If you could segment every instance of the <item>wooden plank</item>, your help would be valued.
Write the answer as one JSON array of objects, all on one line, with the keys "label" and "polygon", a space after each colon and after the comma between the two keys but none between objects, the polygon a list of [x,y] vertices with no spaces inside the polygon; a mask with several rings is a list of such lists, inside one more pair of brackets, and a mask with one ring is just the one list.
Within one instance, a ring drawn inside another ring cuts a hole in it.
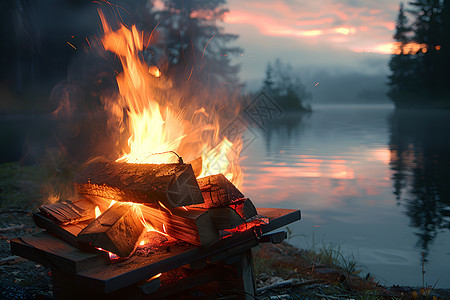
[{"label": "wooden plank", "polygon": [[[169,210],[163,209],[157,209],[144,205],[139,205],[146,222],[158,231],[166,233],[172,237],[192,244],[198,246],[208,247],[219,241],[219,234],[212,221],[210,214],[207,209],[201,208],[192,208],[186,210],[186,208],[173,208]],[[85,196],[91,201],[100,207],[103,212],[110,204],[110,200],[101,197],[91,196]]]},{"label": "wooden plank", "polygon": [[141,216],[136,205],[131,203],[117,202],[109,208],[82,230],[77,236],[78,240],[85,243],[111,252],[121,257],[128,257],[133,253],[137,245],[137,241],[143,232],[144,226],[140,218]]},{"label": "wooden plank", "polygon": [[48,232],[62,239],[67,242],[71,245],[81,250],[88,252],[97,252],[94,248],[85,244],[79,243],[77,237],[78,233],[90,223],[90,221],[85,221],[74,224],[62,225],[57,224],[55,221],[45,216],[41,213],[33,213],[33,217],[35,224],[39,227],[44,229]]},{"label": "wooden plank", "polygon": [[265,217],[269,219],[269,223],[261,226],[261,232],[266,233],[276,229],[280,228],[296,221],[301,220],[301,210],[290,209],[270,208],[257,208],[258,214]]},{"label": "wooden plank", "polygon": [[107,253],[98,251],[97,253],[87,253],[82,251],[47,233],[43,232],[38,234],[26,236],[11,240],[11,249],[12,253],[43,264],[50,267],[58,267],[68,272],[76,273],[97,267],[106,265],[109,260]]},{"label": "wooden plank", "polygon": [[95,219],[95,206],[89,201],[85,199],[79,199],[69,202],[59,202],[51,204],[43,205],[38,209],[42,212],[46,214],[59,223],[65,225],[82,221]]},{"label": "wooden plank", "polygon": [[203,203],[204,201],[192,168],[191,164],[139,164],[108,162],[94,162],[87,165],[82,172],[75,178],[74,185],[79,194],[98,196],[118,201],[142,203],[156,207],[163,206],[170,208]]},{"label": "wooden plank", "polygon": [[221,240],[211,247],[207,248],[196,247],[192,245],[176,243],[170,246],[170,251],[166,251],[156,252],[150,256],[139,256],[135,254],[130,258],[124,261],[104,266],[87,269],[77,274],[76,278],[77,284],[101,293],[110,293],[149,278],[159,273],[163,273],[181,266],[226,252],[225,259],[229,255],[234,255],[246,249],[249,249],[258,243],[260,235],[286,225],[295,221],[300,220],[300,211],[296,210],[284,210],[258,209],[258,212],[263,213],[270,219],[270,223],[244,232],[237,233],[227,238]]}]

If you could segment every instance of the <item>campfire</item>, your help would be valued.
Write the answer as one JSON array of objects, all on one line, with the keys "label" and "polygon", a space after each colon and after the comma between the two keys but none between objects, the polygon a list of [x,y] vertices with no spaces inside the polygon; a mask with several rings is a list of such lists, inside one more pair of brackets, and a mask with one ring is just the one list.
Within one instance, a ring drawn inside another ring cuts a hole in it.
[{"label": "campfire", "polygon": [[44,229],[43,233],[12,240],[11,246],[14,253],[50,266],[55,287],[55,298],[100,298],[124,295],[128,298],[143,294],[158,298],[178,293],[213,281],[221,283],[217,290],[242,291],[241,295],[255,295],[250,249],[261,242],[281,242],[286,236],[286,232],[267,233],[300,219],[300,210],[256,209],[252,201],[239,190],[243,175],[238,163],[242,142],[237,136],[231,142],[229,137],[220,137],[220,117],[203,107],[190,110],[174,100],[158,98],[171,82],[164,82],[164,75],[157,66],[148,66],[138,55],[152,40],[133,26],[129,29],[124,26],[113,32],[100,11],[104,33],[101,42],[105,50],[113,52],[122,63],[123,71],[116,76],[120,94],[114,99],[103,99],[109,114],[112,126],[117,126],[118,131],[129,134],[128,144],[121,149],[122,154],[114,161],[94,160],[86,164],[72,183],[79,197],[66,201],[42,205],[33,216],[36,225]]}]

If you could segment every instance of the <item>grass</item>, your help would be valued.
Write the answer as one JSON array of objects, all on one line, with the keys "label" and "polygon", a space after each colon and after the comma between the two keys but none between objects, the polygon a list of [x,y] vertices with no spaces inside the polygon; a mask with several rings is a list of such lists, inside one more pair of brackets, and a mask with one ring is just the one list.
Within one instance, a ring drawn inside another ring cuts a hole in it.
[{"label": "grass", "polygon": [[13,162],[0,164],[0,209],[14,209],[16,208],[32,210],[45,203],[53,203],[60,199],[69,199],[75,195],[71,182],[78,166],[68,161],[61,152],[49,151],[38,165],[23,165],[18,162]]}]

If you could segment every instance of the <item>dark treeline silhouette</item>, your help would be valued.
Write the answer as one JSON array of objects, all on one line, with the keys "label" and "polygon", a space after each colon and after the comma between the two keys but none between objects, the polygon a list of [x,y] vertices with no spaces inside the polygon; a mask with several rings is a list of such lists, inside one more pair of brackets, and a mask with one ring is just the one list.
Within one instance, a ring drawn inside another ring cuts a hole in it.
[{"label": "dark treeline silhouette", "polygon": [[300,78],[293,70],[291,65],[288,63],[283,63],[280,59],[276,59],[273,63],[269,62],[267,65],[262,90],[264,92],[269,96],[286,112],[299,111],[309,111],[312,109],[304,101],[311,98],[311,94],[307,92],[305,87]]},{"label": "dark treeline silhouette", "polygon": [[449,167],[450,161],[450,125],[448,121],[450,114],[446,111],[401,110],[394,112],[390,120],[391,135],[390,139],[391,167],[393,174],[392,182],[398,205],[403,205],[406,209],[406,213],[410,218],[411,226],[417,229],[418,245],[426,258],[429,252],[429,248],[440,231],[450,229],[450,210],[450,183]]},{"label": "dark treeline silhouette", "polygon": [[[136,24],[138,30],[146,32],[148,37],[154,29],[154,33],[148,48],[139,55],[149,65],[157,65],[174,90],[179,102],[198,101],[196,107],[185,103],[186,110],[199,108],[202,104],[215,101],[219,98],[223,102],[216,105],[224,113],[235,108],[224,104],[237,94],[242,86],[238,77],[239,66],[231,63],[231,56],[240,53],[241,49],[232,45],[237,35],[227,34],[219,24],[227,11],[225,0],[205,1],[162,0],[157,2],[142,0],[128,0],[104,2],[61,0],[36,1],[26,0],[1,1],[0,11],[2,15],[1,50],[0,96],[7,95],[12,100],[1,102],[0,113],[23,112],[29,113],[58,111],[56,123],[51,129],[54,133],[50,139],[55,139],[47,143],[67,152],[67,157],[82,162],[90,157],[105,153],[105,149],[116,149],[116,144],[122,142],[108,126],[106,117],[102,114],[105,94],[116,94],[118,90],[115,78],[121,68],[118,58],[112,53],[103,53],[100,41],[102,31],[97,9],[102,10],[113,29],[117,29],[119,21],[128,26]],[[29,153],[28,146],[22,152]]]},{"label": "dark treeline silhouette", "polygon": [[391,71],[389,78],[390,90],[388,94],[398,108],[415,107],[450,107],[450,0],[417,0],[409,3],[407,10],[401,3],[397,19],[394,38],[397,45],[389,64]]}]

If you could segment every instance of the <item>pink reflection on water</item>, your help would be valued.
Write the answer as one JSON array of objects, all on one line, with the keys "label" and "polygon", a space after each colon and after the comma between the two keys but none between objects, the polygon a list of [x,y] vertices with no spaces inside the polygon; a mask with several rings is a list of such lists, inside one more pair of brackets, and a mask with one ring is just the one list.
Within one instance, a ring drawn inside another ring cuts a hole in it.
[{"label": "pink reflection on water", "polygon": [[305,204],[309,207],[334,207],[342,205],[344,199],[377,196],[385,192],[390,186],[389,168],[385,167],[390,158],[390,151],[384,148],[378,149],[354,150],[345,157],[334,156],[323,157],[311,155],[287,155],[285,161],[279,162],[265,161],[251,167],[251,172],[247,176],[244,191],[247,195],[256,199],[257,204],[292,201]]}]

